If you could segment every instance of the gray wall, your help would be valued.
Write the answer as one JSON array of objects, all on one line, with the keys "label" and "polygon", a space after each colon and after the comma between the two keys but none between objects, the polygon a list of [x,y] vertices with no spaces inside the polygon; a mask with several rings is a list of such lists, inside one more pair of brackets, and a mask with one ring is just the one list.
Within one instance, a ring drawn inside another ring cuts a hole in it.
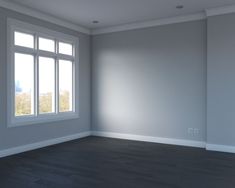
[{"label": "gray wall", "polygon": [[[235,14],[229,14],[221,16],[208,17],[206,28],[206,21],[198,21],[176,24],[155,27],[93,36],[91,41],[89,36],[75,31],[11,11],[0,8],[0,150],[86,131],[92,130],[141,135],[205,141],[211,144],[235,145],[235,139],[234,135],[235,129],[235,83],[235,28],[234,24]],[[7,128],[7,80],[6,69],[7,65],[6,52],[7,33],[6,28],[6,17],[14,18],[61,32],[79,37],[80,45],[80,70],[79,74],[80,118],[71,120],[12,128]],[[195,128],[200,129],[200,133],[195,136],[188,135],[188,128]],[[206,111],[206,70],[207,72],[207,114]],[[91,108],[90,94],[92,93],[92,117],[90,116]],[[206,68],[206,57],[208,57],[208,64]],[[92,60],[92,75],[90,64]]]},{"label": "gray wall", "polygon": [[[79,33],[56,25],[42,21],[37,19],[0,8],[0,150],[12,147],[36,142],[45,140],[69,135],[90,130],[90,74],[90,36]],[[7,77],[6,73],[7,67],[6,50],[6,41],[7,37],[6,28],[6,17],[15,18],[27,22],[52,29],[61,32],[79,37],[80,52],[79,77],[79,92],[80,98],[79,102],[80,108],[80,118],[72,120],[49,123],[34,125],[25,126],[14,128],[7,128],[7,84]]]},{"label": "gray wall", "polygon": [[[195,140],[204,141],[206,132],[206,25],[206,21],[195,21],[185,23],[175,24],[136,30],[99,35],[92,37],[92,129],[95,131],[107,131],[111,132],[152,136]],[[196,136],[191,136],[187,133],[189,127],[200,129],[200,133]]]},{"label": "gray wall", "polygon": [[208,78],[207,113],[208,117],[207,120],[207,139],[208,143],[212,144],[231,145],[235,146],[235,135],[234,137],[235,129],[235,23],[234,25],[235,18],[235,14],[226,14],[228,15],[209,17],[208,20]]}]

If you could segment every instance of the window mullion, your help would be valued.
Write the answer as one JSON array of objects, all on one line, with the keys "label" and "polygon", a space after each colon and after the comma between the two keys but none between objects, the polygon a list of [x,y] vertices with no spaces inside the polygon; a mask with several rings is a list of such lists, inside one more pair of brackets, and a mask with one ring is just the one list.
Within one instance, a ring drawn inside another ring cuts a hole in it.
[{"label": "window mullion", "polygon": [[75,86],[76,74],[76,66],[75,61],[77,53],[76,55],[75,43],[74,45],[73,43],[72,47],[72,51],[74,59],[72,62],[72,95],[71,99],[70,104],[72,107],[72,111],[74,111],[75,113],[76,109],[76,100],[75,102],[76,98],[75,96],[75,92],[76,84]]},{"label": "window mullion", "polygon": [[36,51],[34,50],[36,49],[32,49],[19,46],[15,46],[13,47],[12,47],[14,52],[18,53],[29,54],[34,55]]},{"label": "window mullion", "polygon": [[39,80],[39,64],[38,60],[39,62],[38,51],[38,37],[39,36],[35,35],[35,40],[34,44],[35,44],[34,48],[36,53],[34,58],[35,60],[35,75],[34,79],[35,77],[34,84],[34,102],[35,106],[34,108],[35,112],[35,116],[38,116],[39,112],[39,82],[38,84]]},{"label": "window mullion", "polygon": [[[55,111],[57,115],[59,112],[59,61],[58,56],[55,59],[55,101],[56,99],[55,104]],[[55,47],[56,51],[56,55],[58,55],[59,50],[58,40],[55,40],[55,44],[56,46],[55,45],[56,49]]]}]

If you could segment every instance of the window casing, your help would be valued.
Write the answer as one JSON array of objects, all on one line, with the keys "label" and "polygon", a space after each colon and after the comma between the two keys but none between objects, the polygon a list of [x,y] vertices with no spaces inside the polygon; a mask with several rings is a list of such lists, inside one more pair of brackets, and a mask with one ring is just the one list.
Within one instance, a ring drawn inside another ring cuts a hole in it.
[{"label": "window casing", "polygon": [[68,35],[13,19],[8,19],[8,104],[8,126],[17,126],[61,120],[78,118],[78,45],[78,40],[76,37]]}]

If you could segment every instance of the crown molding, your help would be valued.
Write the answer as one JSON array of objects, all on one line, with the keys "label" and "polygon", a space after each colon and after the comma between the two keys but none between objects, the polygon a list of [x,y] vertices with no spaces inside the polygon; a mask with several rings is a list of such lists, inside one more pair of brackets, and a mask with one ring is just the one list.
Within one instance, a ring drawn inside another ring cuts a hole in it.
[{"label": "crown molding", "polygon": [[85,34],[90,34],[90,30],[88,29],[75,24],[70,23],[66,21],[63,21],[55,17],[45,14],[44,14],[40,12],[23,6],[15,4],[15,3],[8,2],[1,0],[0,1],[0,7],[6,8],[17,12],[31,16],[46,21],[62,26]]},{"label": "crown molding", "polygon": [[232,13],[235,13],[235,5],[229,5],[231,6],[227,6],[214,8],[207,9],[205,10],[206,14],[207,17],[220,15]]},{"label": "crown molding", "polygon": [[191,21],[201,20],[206,19],[206,16],[204,12],[200,12],[200,13],[174,17],[168,18],[159,19],[150,21],[135,23],[126,24],[122,25],[104,28],[90,30],[92,35],[97,35],[107,33],[117,32],[129,30],[139,29],[144,28],[170,24],[186,22]]},{"label": "crown molding", "polygon": [[167,18],[158,19],[149,21],[132,23],[114,26],[110,27],[94,29],[91,30],[87,28],[68,22],[47,14],[42,13],[33,9],[22,6],[14,3],[8,2],[4,0],[0,0],[0,7],[6,8],[23,14],[38,18],[39,19],[46,21],[65,27],[85,34],[92,35],[97,35],[101,34],[117,32],[130,30],[139,29],[157,26],[173,24],[206,19],[208,17],[226,14],[233,13],[235,13],[235,5],[205,9],[204,11],[194,14],[179,16]]}]

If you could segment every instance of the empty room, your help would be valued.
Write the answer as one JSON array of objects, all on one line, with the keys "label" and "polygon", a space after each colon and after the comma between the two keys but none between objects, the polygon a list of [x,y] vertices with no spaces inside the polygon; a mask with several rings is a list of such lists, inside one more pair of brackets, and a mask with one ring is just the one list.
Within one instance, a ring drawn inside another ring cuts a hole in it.
[{"label": "empty room", "polygon": [[235,188],[235,0],[23,0],[0,0],[0,188]]}]

